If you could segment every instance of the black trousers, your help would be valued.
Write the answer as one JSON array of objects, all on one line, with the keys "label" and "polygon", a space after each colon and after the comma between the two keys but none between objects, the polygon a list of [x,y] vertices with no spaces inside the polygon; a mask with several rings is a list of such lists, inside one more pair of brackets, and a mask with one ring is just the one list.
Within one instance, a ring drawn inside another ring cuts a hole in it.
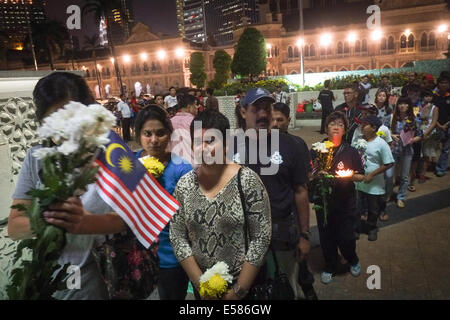
[{"label": "black trousers", "polygon": [[365,231],[369,232],[377,229],[377,223],[381,210],[383,207],[384,199],[384,195],[374,195],[368,194],[364,192],[358,191],[357,194],[358,211],[360,216],[363,211],[366,203],[367,207],[368,216],[365,229],[361,224],[361,220],[357,219],[356,223],[357,227],[357,232],[361,233],[361,232]]},{"label": "black trousers", "polygon": [[174,268],[160,268],[158,282],[158,292],[161,300],[185,300],[187,293],[188,284],[189,280],[187,275],[181,266]]},{"label": "black trousers", "polygon": [[320,242],[325,262],[325,271],[334,274],[337,272],[338,260],[338,249],[350,265],[358,264],[359,260],[356,253],[356,240],[354,232],[354,226],[355,212],[351,211],[341,212],[336,211],[332,212],[329,212],[326,226],[324,226],[324,215],[322,210],[316,211]]},{"label": "black trousers", "polygon": [[324,109],[326,110],[322,110],[322,116],[321,127],[320,131],[321,133],[325,133],[326,131],[325,125],[326,119],[328,116],[329,115],[334,111],[332,110]]},{"label": "black trousers", "polygon": [[131,118],[122,118],[122,122],[123,136],[123,140],[127,142],[131,140],[130,133]]}]

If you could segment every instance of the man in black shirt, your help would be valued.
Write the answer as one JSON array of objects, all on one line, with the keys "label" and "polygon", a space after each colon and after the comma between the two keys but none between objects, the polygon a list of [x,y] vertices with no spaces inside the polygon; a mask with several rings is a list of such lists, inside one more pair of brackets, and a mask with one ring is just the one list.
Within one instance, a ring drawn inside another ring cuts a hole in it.
[{"label": "man in black shirt", "polygon": [[[297,146],[303,154],[307,155],[307,160],[304,164],[307,172],[309,177],[312,171],[312,162],[307,144],[305,142],[302,138],[288,133],[288,129],[290,121],[290,110],[289,106],[283,103],[275,103],[273,107],[272,116],[272,124],[271,129],[277,129],[295,139],[298,144]],[[314,280],[313,276],[309,270],[307,264],[307,259],[299,262],[299,273],[298,282],[302,289],[307,300],[317,300],[317,296],[313,287]]]},{"label": "man in black shirt", "polygon": [[351,145],[354,132],[359,125],[355,122],[355,118],[360,118],[361,112],[359,108],[358,97],[358,87],[355,85],[347,85],[344,90],[344,95],[345,103],[342,104],[336,107],[335,111],[343,112],[346,116],[349,122],[349,127],[344,137],[344,141]]},{"label": "man in black shirt", "polygon": [[[242,104],[241,113],[247,129],[244,144],[235,143],[235,161],[245,164],[259,175],[266,188],[270,199],[272,219],[272,248],[275,252],[280,268],[287,275],[297,297],[299,296],[297,288],[298,268],[297,260],[301,261],[305,260],[310,250],[309,234],[309,203],[307,185],[308,178],[305,163],[309,162],[309,155],[304,153],[301,148],[292,148],[300,142],[291,136],[276,130],[270,130],[272,115],[272,105],[275,101],[268,91],[261,88],[255,88],[248,92]],[[272,252],[270,252],[268,262],[269,276],[273,277],[274,265]],[[238,134],[237,140],[242,139]]]},{"label": "man in black shirt", "polygon": [[332,113],[334,111],[333,106],[333,101],[335,101],[336,100],[333,93],[330,89],[330,80],[326,80],[324,84],[325,88],[325,89],[320,92],[318,99],[320,103],[322,106],[322,117],[320,133],[323,134],[325,133],[325,121],[328,115]]},{"label": "man in black shirt", "polygon": [[448,166],[448,158],[450,146],[450,117],[449,119],[450,111],[450,95],[449,91],[450,85],[450,79],[447,77],[440,77],[438,80],[438,92],[434,95],[433,102],[439,109],[439,115],[437,125],[438,129],[442,134],[442,151],[440,157],[436,166],[436,175],[439,177],[443,177],[446,173]]}]

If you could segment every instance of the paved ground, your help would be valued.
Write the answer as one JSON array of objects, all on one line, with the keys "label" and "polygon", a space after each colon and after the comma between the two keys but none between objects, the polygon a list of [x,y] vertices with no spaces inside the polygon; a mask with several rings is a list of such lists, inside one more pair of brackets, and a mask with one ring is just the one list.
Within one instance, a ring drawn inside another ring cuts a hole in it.
[{"label": "paved ground", "polygon": [[[397,209],[392,202],[388,207],[387,211],[391,218],[388,223],[379,223],[380,229],[377,242],[369,242],[366,235],[362,235],[357,244],[357,252],[363,267],[363,272],[359,278],[352,277],[348,272],[334,278],[333,283],[324,286],[320,281],[320,277],[324,264],[321,250],[319,244],[314,211],[311,210],[311,224],[313,232],[312,250],[309,260],[309,264],[315,278],[315,286],[319,299],[345,299],[358,300],[381,299],[450,299],[450,178],[450,174],[442,178],[437,178],[431,172],[426,175],[431,178],[424,184],[416,184],[417,192],[407,194],[406,209]],[[381,290],[368,290],[367,281],[370,276],[366,271],[370,265],[379,266],[381,271]],[[302,137],[309,145],[320,140],[321,136],[317,131],[319,127],[304,127],[291,133]]]}]

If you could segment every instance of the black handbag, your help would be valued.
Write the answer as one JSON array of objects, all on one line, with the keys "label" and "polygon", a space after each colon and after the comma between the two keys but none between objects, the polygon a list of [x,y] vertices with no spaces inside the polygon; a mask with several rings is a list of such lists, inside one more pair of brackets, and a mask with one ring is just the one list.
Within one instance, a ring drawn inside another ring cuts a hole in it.
[{"label": "black handbag", "polygon": [[[254,285],[253,285],[245,299],[248,300],[294,300],[295,296],[294,292],[289,282],[288,276],[280,271],[278,262],[275,251],[270,245],[270,249],[272,253],[275,265],[275,274],[274,279],[267,278],[265,268],[261,268]],[[247,215],[244,194],[242,190],[241,179],[241,173],[242,169],[240,169],[238,175],[238,187],[244,215],[244,228],[245,252],[248,252],[248,236]]]}]

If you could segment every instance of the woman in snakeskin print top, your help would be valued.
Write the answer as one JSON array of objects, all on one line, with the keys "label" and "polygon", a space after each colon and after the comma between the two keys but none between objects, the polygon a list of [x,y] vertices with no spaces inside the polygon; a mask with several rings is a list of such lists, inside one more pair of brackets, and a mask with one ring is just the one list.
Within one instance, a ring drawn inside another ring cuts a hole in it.
[{"label": "woman in snakeskin print top", "polygon": [[[259,269],[262,265],[271,240],[271,219],[269,198],[263,184],[255,172],[247,168],[242,168],[238,165],[233,163],[222,164],[204,164],[210,161],[202,161],[202,165],[184,176],[179,180],[174,195],[180,203],[180,208],[171,221],[170,238],[175,254],[196,288],[198,289],[199,278],[206,270],[221,261],[227,263],[234,278],[234,285],[223,299],[242,299],[251,287]],[[220,113],[205,111],[194,119],[202,122],[202,132],[194,132],[194,121],[191,127],[191,136],[195,137],[193,144],[194,153],[201,156],[202,151],[204,156],[197,159],[205,159],[205,154],[209,154],[213,157],[224,149],[225,143],[223,139],[214,139],[204,134],[204,129],[218,129],[224,138],[229,125],[228,119]],[[241,200],[238,183],[239,178],[242,188],[244,201]],[[246,235],[248,240],[248,247],[246,251],[245,239]],[[244,220],[247,224],[247,230],[244,229]]]}]

